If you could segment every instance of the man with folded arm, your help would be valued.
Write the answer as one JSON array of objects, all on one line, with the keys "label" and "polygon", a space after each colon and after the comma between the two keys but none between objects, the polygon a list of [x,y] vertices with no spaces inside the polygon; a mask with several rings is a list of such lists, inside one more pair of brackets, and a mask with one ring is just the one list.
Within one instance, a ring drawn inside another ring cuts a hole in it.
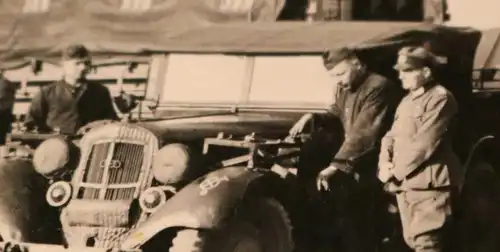
[{"label": "man with folded arm", "polygon": [[394,122],[390,130],[383,138],[379,158],[379,178],[396,196],[402,224],[404,238],[407,245],[417,252],[437,252],[446,251],[445,238],[449,234],[448,229],[453,215],[452,206],[452,194],[463,179],[463,171],[458,158],[455,154],[452,147],[453,127],[458,108],[457,102],[450,92],[433,79],[431,70],[439,63],[437,57],[422,47],[405,47],[400,50],[398,60],[395,69],[399,71],[399,75],[405,89],[410,92],[403,99],[397,109]]}]

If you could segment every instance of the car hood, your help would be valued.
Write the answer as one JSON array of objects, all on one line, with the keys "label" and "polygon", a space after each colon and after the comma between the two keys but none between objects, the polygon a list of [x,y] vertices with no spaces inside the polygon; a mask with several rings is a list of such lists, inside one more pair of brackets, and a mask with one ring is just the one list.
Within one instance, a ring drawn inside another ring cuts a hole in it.
[{"label": "car hood", "polygon": [[203,115],[186,117],[178,117],[160,120],[138,122],[139,125],[152,131],[157,134],[165,141],[197,139],[207,137],[214,137],[220,132],[237,136],[245,135],[254,132],[256,135],[264,137],[279,137],[286,136],[290,128],[303,114],[298,112],[276,113],[239,112],[234,113]]}]

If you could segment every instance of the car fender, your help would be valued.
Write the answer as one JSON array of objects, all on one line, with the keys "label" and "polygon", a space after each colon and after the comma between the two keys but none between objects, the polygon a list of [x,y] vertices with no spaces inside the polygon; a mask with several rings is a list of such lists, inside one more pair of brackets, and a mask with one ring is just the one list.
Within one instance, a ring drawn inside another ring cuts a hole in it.
[{"label": "car fender", "polygon": [[[284,183],[284,180],[275,174],[267,170],[253,170],[242,167],[228,167],[210,173],[199,178],[192,182],[181,190],[171,198],[147,220],[132,231],[122,245],[122,248],[136,248],[142,245],[161,231],[171,227],[183,227],[205,229],[212,229],[217,227],[230,217],[240,201],[249,193],[271,193],[276,197],[280,197],[279,192],[284,192],[286,188],[275,189]],[[258,191],[252,189],[254,188],[258,189]]]},{"label": "car fender", "polygon": [[[45,220],[49,220],[52,217],[57,217],[57,212],[48,205],[45,201],[45,194],[48,184],[46,179],[34,171],[31,161],[26,159],[13,159],[9,160],[0,160],[0,235],[5,239],[14,239],[24,241],[37,241],[45,239],[42,229],[46,226]],[[45,218],[37,218],[42,214]]]}]

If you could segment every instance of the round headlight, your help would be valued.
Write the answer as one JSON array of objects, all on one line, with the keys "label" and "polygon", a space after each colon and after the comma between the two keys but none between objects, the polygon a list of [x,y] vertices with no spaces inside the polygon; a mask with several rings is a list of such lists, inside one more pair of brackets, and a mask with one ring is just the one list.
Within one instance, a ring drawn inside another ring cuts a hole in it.
[{"label": "round headlight", "polygon": [[46,199],[49,204],[50,205],[54,207],[59,207],[67,203],[71,197],[72,192],[72,188],[70,184],[68,182],[62,181],[58,181],[50,186],[46,194]]},{"label": "round headlight", "polygon": [[174,184],[180,182],[187,175],[187,171],[189,167],[189,154],[188,147],[182,144],[170,144],[163,147],[155,154],[152,167],[154,178],[160,182],[164,184]]},{"label": "round headlight", "polygon": [[36,171],[44,176],[50,176],[54,174],[54,172],[66,166],[70,159],[70,146],[66,140],[59,138],[52,138],[46,140],[40,144],[33,154],[33,164]]},{"label": "round headlight", "polygon": [[148,189],[143,192],[139,198],[139,204],[141,208],[144,212],[151,213],[155,212],[156,210],[166,202],[167,198],[167,196],[166,191],[170,191],[175,194],[175,189],[169,189],[166,187],[162,186],[160,187],[153,187]]}]

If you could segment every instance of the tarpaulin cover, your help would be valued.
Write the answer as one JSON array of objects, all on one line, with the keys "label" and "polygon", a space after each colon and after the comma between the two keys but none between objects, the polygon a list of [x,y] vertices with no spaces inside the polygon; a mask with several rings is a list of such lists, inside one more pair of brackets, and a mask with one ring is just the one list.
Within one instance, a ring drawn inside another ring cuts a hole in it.
[{"label": "tarpaulin cover", "polygon": [[153,48],[159,49],[171,39],[195,27],[202,27],[216,23],[233,22],[275,22],[283,7],[285,0],[131,0],[0,0],[0,60],[4,61],[16,59],[27,54],[34,55],[49,55],[55,53],[68,44],[75,43],[83,43],[92,50],[98,52],[137,53]]},{"label": "tarpaulin cover", "polygon": [[[358,45],[372,41],[379,43],[393,43],[410,38],[415,39],[432,39],[442,33],[451,32],[467,33],[471,30],[467,28],[448,28],[417,23],[383,22],[318,22],[314,23],[296,22],[284,22],[254,23],[238,22],[201,26],[193,26],[183,29],[173,27],[160,29],[151,28],[150,24],[146,22],[132,21],[132,16],[111,22],[101,17],[92,19],[77,25],[79,29],[72,29],[73,25],[37,16],[22,19],[27,22],[31,18],[39,18],[51,24],[34,28],[32,32],[27,32],[28,26],[18,29],[19,33],[10,34],[5,38],[0,40],[0,52],[4,60],[12,60],[26,55],[37,56],[44,56],[56,54],[66,45],[72,43],[83,43],[95,53],[118,54],[132,54],[151,51],[204,52],[304,52],[319,52],[329,48],[345,45]],[[43,32],[44,27],[52,27]],[[162,27],[159,22],[156,27]]]},{"label": "tarpaulin cover", "polygon": [[345,45],[368,46],[372,43],[404,43],[410,40],[419,41],[434,40],[444,34],[455,33],[463,34],[472,31],[466,28],[454,29],[416,23],[392,22],[319,22],[313,23],[276,21],[286,0],[84,0],[0,0],[0,68],[13,68],[29,62],[29,58],[48,58],[58,56],[61,49],[70,44],[81,43],[90,49],[94,55],[117,55],[129,57],[150,52],[174,51],[179,52],[244,52],[253,53],[320,52],[326,49]]}]

